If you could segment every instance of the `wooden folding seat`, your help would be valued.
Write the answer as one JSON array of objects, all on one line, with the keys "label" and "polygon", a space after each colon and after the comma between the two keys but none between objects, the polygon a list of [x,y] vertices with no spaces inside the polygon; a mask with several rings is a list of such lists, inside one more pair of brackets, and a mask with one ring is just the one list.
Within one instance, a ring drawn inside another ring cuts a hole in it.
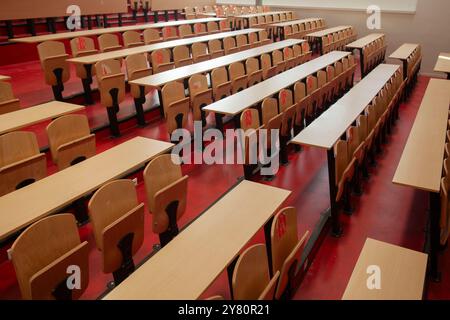
[{"label": "wooden folding seat", "polygon": [[257,9],[257,13],[263,13],[264,12],[263,9],[264,11],[263,7],[264,6],[258,6],[256,7]]},{"label": "wooden folding seat", "polygon": [[37,45],[38,53],[42,69],[44,71],[46,84],[52,86],[52,88],[55,100],[62,101],[62,93],[64,89],[64,83],[68,81],[70,77],[70,70],[67,61],[69,56],[66,52],[64,44],[58,41],[46,41]]},{"label": "wooden folding seat", "polygon": [[280,22],[280,16],[279,14],[270,15],[273,17],[273,22],[275,23]]},{"label": "wooden folding seat", "polygon": [[[71,40],[70,43],[72,55],[74,58],[79,57],[96,54],[99,51],[95,48],[95,44],[93,39],[88,37],[79,37]],[[75,64],[76,72],[77,76],[82,79],[83,83],[89,79],[91,79],[95,74],[95,69],[90,67],[90,74],[89,76],[85,65],[81,64]]]},{"label": "wooden folding seat", "polygon": [[356,160],[355,158],[349,159],[348,156],[348,145],[347,141],[339,140],[336,144],[334,148],[335,152],[335,158],[336,178],[335,182],[337,189],[337,193],[335,201],[338,203],[340,207],[344,207],[344,211],[351,211],[350,204],[350,185],[353,179],[354,171],[355,164]]},{"label": "wooden folding seat", "polygon": [[312,114],[312,120],[309,116],[308,118],[308,124],[318,116],[319,107],[321,99],[321,95],[320,97],[321,92],[319,87],[318,86],[318,80],[316,76],[310,75],[306,78],[307,91],[307,95],[310,96],[311,102],[311,106],[310,104],[311,109],[312,110],[308,111],[308,116]]},{"label": "wooden folding seat", "polygon": [[305,57],[306,55],[305,62],[311,60],[312,52],[309,44],[306,40],[304,43],[303,41],[301,45],[302,47],[302,52]]},{"label": "wooden folding seat", "polygon": [[269,37],[268,32],[266,30],[262,30],[258,32],[259,42],[263,45],[271,44],[272,42],[272,41]]},{"label": "wooden folding seat", "polygon": [[287,22],[288,21],[293,20],[294,18],[294,14],[293,12],[289,12],[285,14]]},{"label": "wooden folding seat", "polygon": [[162,28],[161,32],[162,32],[163,41],[166,41],[177,40],[178,38],[177,28],[168,26],[163,28]]},{"label": "wooden folding seat", "polygon": [[[266,126],[267,124],[268,126],[269,121],[279,115],[278,101],[274,98],[265,98],[262,103],[261,105],[262,117],[262,124]],[[280,118],[280,126],[281,124],[281,116]]]},{"label": "wooden folding seat", "polygon": [[297,66],[297,60],[294,54],[293,48],[289,47],[287,47],[283,49],[283,58],[285,62],[286,67],[287,71],[289,69],[291,69]]},{"label": "wooden folding seat", "polygon": [[[131,93],[135,101],[136,106],[140,105],[139,109],[141,108],[143,103],[145,102],[145,95],[151,91],[151,88],[147,87],[142,87],[138,85],[130,83],[130,81],[141,78],[149,76],[152,74],[152,70],[149,65],[147,53],[142,53],[138,54],[130,55],[125,58],[125,62],[127,73],[127,78],[129,82],[130,88]],[[140,123],[140,125],[144,125],[144,123]],[[144,101],[140,101],[143,99]]]},{"label": "wooden folding seat", "polygon": [[273,23],[274,22],[273,17],[274,16],[268,15],[266,17],[266,24],[268,25]]},{"label": "wooden folding seat", "polygon": [[292,47],[293,53],[294,56],[296,61],[295,62],[296,65],[300,65],[304,63],[306,58],[306,55],[303,55],[301,46],[297,44]]},{"label": "wooden folding seat", "polygon": [[321,39],[322,45],[322,54],[326,54],[330,52],[330,47],[329,40],[327,36],[323,36]]},{"label": "wooden folding seat", "polygon": [[440,202],[440,239],[440,243],[443,247],[446,245],[449,237],[450,231],[450,216],[449,209],[450,211],[449,199],[449,195],[450,187],[449,178],[450,177],[446,176],[441,179]]},{"label": "wooden folding seat", "polygon": [[188,46],[181,45],[183,46],[176,46],[173,50],[173,55],[175,67],[177,68],[189,65],[191,65],[193,62]]},{"label": "wooden folding seat", "polygon": [[[308,116],[308,112],[310,108],[310,97],[306,93],[306,86],[304,82],[299,81],[294,84],[294,101],[296,105],[296,115],[294,123],[294,136],[298,135],[306,126],[306,119]],[[312,115],[309,116],[312,117]]]},{"label": "wooden folding seat", "polygon": [[241,51],[247,50],[251,48],[251,46],[248,41],[247,35],[241,34],[236,36],[236,45],[239,49]]},{"label": "wooden folding seat", "polygon": [[283,89],[278,93],[279,107],[279,111],[282,115],[282,121],[280,133],[280,161],[283,165],[288,163],[288,143],[292,137],[292,130],[294,125],[295,119],[296,105],[294,104],[292,91],[287,89]]},{"label": "wooden folding seat", "polygon": [[62,170],[94,156],[96,152],[95,134],[91,134],[87,117],[85,115],[75,114],[70,114],[58,118],[54,120],[47,126],[46,130],[51,152],[53,162],[57,165],[58,170]]},{"label": "wooden folding seat", "polygon": [[243,150],[244,168],[244,174],[246,179],[251,179],[254,170],[258,163],[259,145],[259,130],[262,128],[260,123],[258,110],[253,108],[249,108],[242,112],[240,118],[240,126],[244,133],[240,138],[241,138],[240,142]]},{"label": "wooden folding seat", "polygon": [[286,70],[286,63],[284,60],[283,54],[282,51],[278,50],[274,50],[272,53],[272,62],[275,67],[276,65],[277,73],[278,75]]},{"label": "wooden folding seat", "polygon": [[353,55],[352,54],[348,56],[349,68],[347,72],[346,78],[347,78],[346,82],[347,84],[347,88],[349,88],[353,87],[354,78],[354,74],[357,66],[357,64]]},{"label": "wooden folding seat", "polygon": [[19,131],[8,133],[0,136],[0,197],[15,190],[26,186],[45,177],[47,173],[47,167],[46,158],[44,153],[40,153],[39,148],[35,134],[31,132]]},{"label": "wooden folding seat", "polygon": [[192,30],[192,26],[188,24],[184,24],[186,25],[181,25],[178,27],[178,31],[180,38],[188,38],[193,37],[195,36]]},{"label": "wooden folding seat", "polygon": [[319,103],[318,107],[323,111],[326,109],[327,105],[331,99],[330,96],[333,91],[333,83],[327,79],[327,74],[324,70],[319,70],[317,73],[318,84],[318,88],[320,88],[320,96]]},{"label": "wooden folding seat", "polygon": [[231,22],[230,23],[229,19],[225,20],[220,21],[219,26],[220,32],[227,32],[231,31],[231,26],[230,28]]},{"label": "wooden folding seat", "polygon": [[346,75],[343,71],[343,66],[341,61],[334,62],[335,76],[337,79],[338,87],[336,91],[337,96],[341,96],[346,86]]},{"label": "wooden folding seat", "polygon": [[214,100],[216,101],[220,100],[225,97],[231,95],[232,87],[231,82],[228,77],[228,73],[225,67],[221,67],[213,70],[211,74],[211,80],[213,91]]},{"label": "wooden folding seat", "polygon": [[122,47],[119,42],[119,37],[115,34],[103,34],[99,36],[98,35],[98,40],[100,52],[107,52],[115,50],[121,49]]},{"label": "wooden folding seat", "polygon": [[233,272],[232,281],[233,300],[256,300],[258,299],[273,300],[275,289],[279,276],[279,272],[270,280],[266,246],[263,244],[258,244],[250,247],[243,252],[238,259]]},{"label": "wooden folding seat", "polygon": [[7,82],[1,81],[0,82],[0,115],[5,114],[11,112],[20,110],[20,103],[19,99],[15,98],[14,94],[13,93],[11,84]]},{"label": "wooden folding seat", "polygon": [[218,23],[214,21],[211,21],[207,23],[207,31],[209,34],[213,34],[218,33],[220,32],[219,28]]},{"label": "wooden folding seat", "polygon": [[193,7],[185,7],[184,10],[185,15],[185,19],[188,20],[196,19],[197,17],[196,12],[195,12]]},{"label": "wooden folding seat", "polygon": [[119,105],[125,98],[125,74],[122,73],[120,61],[113,59],[100,61],[95,64],[95,65],[101,100],[101,104],[106,107],[110,125],[111,134],[116,137],[120,136],[120,132],[117,118],[117,114],[119,111]]},{"label": "wooden folding seat", "polygon": [[208,43],[208,48],[212,59],[224,56],[225,52],[223,49],[221,41],[217,39],[213,40],[210,40]]},{"label": "wooden folding seat", "polygon": [[301,33],[300,32],[300,28],[299,24],[293,24],[292,27],[292,38],[297,39],[301,39],[302,37]]},{"label": "wooden folding seat", "polygon": [[255,32],[253,32],[248,34],[248,42],[250,46],[250,48],[255,48],[261,46],[262,44],[258,39],[258,34]]},{"label": "wooden folding seat", "polygon": [[141,34],[139,32],[135,31],[127,31],[123,33],[123,38],[124,46],[127,48],[135,47],[139,46],[144,45],[144,43],[141,38]]},{"label": "wooden folding seat", "polygon": [[[42,219],[29,226],[14,242],[10,250],[11,259],[14,268],[23,300],[77,300],[85,291],[89,282],[89,247],[87,241],[81,242],[75,218],[72,214],[57,214]],[[71,288],[67,285],[69,271],[79,276],[78,285]]]},{"label": "wooden folding seat", "polygon": [[272,59],[270,55],[266,53],[267,54],[262,54],[260,59],[261,61],[261,67],[263,71],[263,80],[266,80],[276,75],[277,73],[277,67],[276,65],[272,65]]},{"label": "wooden folding seat", "polygon": [[204,36],[208,34],[207,28],[206,24],[202,23],[195,23],[193,26],[194,32],[194,36]]},{"label": "wooden folding seat", "polygon": [[151,54],[151,62],[153,71],[155,74],[173,69],[175,67],[175,63],[171,61],[171,51],[168,49],[160,49],[153,51]]},{"label": "wooden folding seat", "polygon": [[207,44],[202,42],[200,42],[192,44],[192,57],[193,63],[197,63],[207,61],[211,59],[211,55],[208,52],[208,48]]},{"label": "wooden folding seat", "polygon": [[193,117],[194,121],[202,121],[202,126],[206,126],[206,113],[201,109],[208,105],[213,103],[213,90],[208,87],[208,81],[206,75],[197,74],[190,77],[188,83],[189,88],[190,98],[191,107],[193,111]]},{"label": "wooden folding seat", "polygon": [[185,212],[187,196],[187,189],[188,175],[183,176],[180,165],[181,161],[178,155],[170,154],[164,154],[153,159],[146,167],[143,174],[146,190],[149,211],[152,215],[152,229],[154,233],[158,234],[162,248],[171,241],[179,232],[177,222]]},{"label": "wooden folding seat", "polygon": [[169,135],[171,135],[174,130],[182,128],[185,128],[187,123],[190,105],[190,98],[185,96],[185,89],[183,83],[176,81],[172,82],[168,83],[162,88],[162,99],[163,107],[166,118]]},{"label": "wooden folding seat", "polygon": [[256,17],[251,17],[249,20],[249,24],[248,28],[258,28],[262,27],[258,24],[258,18]]},{"label": "wooden folding seat", "polygon": [[266,18],[263,16],[258,16],[257,19],[257,26],[260,28],[264,28],[266,25]]},{"label": "wooden folding seat", "polygon": [[271,227],[271,251],[272,269],[274,273],[280,272],[280,275],[274,299],[279,300],[283,297],[290,298],[294,292],[295,286],[295,272],[301,262],[301,258],[309,233],[307,230],[300,239],[297,227],[297,213],[295,207],[288,207],[279,211],[274,218]]},{"label": "wooden folding seat", "polygon": [[227,37],[223,39],[223,43],[225,54],[226,55],[228,55],[239,52],[240,48],[237,45],[236,41],[234,37]]},{"label": "wooden folding seat", "polygon": [[164,41],[163,38],[162,38],[159,30],[152,28],[147,28],[149,29],[145,29],[143,33],[144,41],[144,42],[146,45],[158,43]]},{"label": "wooden folding seat", "polygon": [[144,203],[138,203],[137,194],[133,180],[123,180],[116,180],[106,184],[96,191],[90,200],[88,206],[89,216],[92,223],[93,231],[97,248],[102,253],[103,267],[103,273],[113,273],[114,281],[114,285],[118,285],[132,273],[135,269],[133,257],[142,246],[144,238]]},{"label": "wooden folding seat", "polygon": [[329,83],[328,99],[327,101],[329,105],[333,104],[335,99],[336,93],[339,87],[338,80],[339,80],[335,75],[335,71],[334,66],[329,65],[326,69],[326,73],[327,83]]},{"label": "wooden folding seat", "polygon": [[228,69],[230,77],[232,89],[232,94],[234,94],[247,88],[248,86],[248,77],[245,71],[244,63],[240,62],[235,62],[230,65]]},{"label": "wooden folding seat", "polygon": [[251,58],[247,59],[245,64],[246,66],[246,70],[248,77],[248,87],[252,86],[261,82],[263,78],[263,70],[260,68],[258,59],[256,58]]}]

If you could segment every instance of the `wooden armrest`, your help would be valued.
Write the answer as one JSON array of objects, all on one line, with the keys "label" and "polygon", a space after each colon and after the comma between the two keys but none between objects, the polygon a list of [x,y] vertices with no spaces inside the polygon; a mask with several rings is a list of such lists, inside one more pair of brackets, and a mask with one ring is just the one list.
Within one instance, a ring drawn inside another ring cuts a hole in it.
[{"label": "wooden armrest", "polygon": [[251,77],[249,76],[261,75],[262,77],[263,71],[264,70],[258,70],[253,72],[248,76]]},{"label": "wooden armrest", "polygon": [[232,82],[236,82],[246,79],[248,79],[248,75],[242,75],[244,76],[240,76],[232,80]]},{"label": "wooden armrest", "polygon": [[181,99],[170,104],[169,104],[168,108],[174,107],[181,104],[188,103],[188,105],[190,100],[189,97],[187,97],[182,99]]},{"label": "wooden armrest", "polygon": [[152,74],[152,69],[150,68],[144,68],[146,69],[141,69],[134,71],[131,75],[131,79],[127,79],[129,80],[133,80],[141,78],[146,77]]},{"label": "wooden armrest", "polygon": [[69,56],[68,54],[60,54],[62,55],[57,55],[45,58],[46,59],[43,59],[44,62],[48,61],[61,59],[66,58],[70,57]]},{"label": "wooden armrest", "polygon": [[217,88],[222,88],[227,86],[231,86],[231,81],[226,81],[228,82],[225,82],[221,84],[218,85]]},{"label": "wooden armrest", "polygon": [[65,150],[66,149],[75,145],[84,143],[85,142],[91,140],[95,140],[95,134],[90,134],[90,135],[83,137],[77,139],[64,144],[63,144],[57,148],[58,153]]},{"label": "wooden armrest", "polygon": [[96,54],[98,53],[98,50],[94,49],[92,50],[88,50],[80,52],[76,55],[76,57],[80,57],[85,56]]},{"label": "wooden armrest", "polygon": [[101,76],[101,81],[107,80],[109,79],[113,79],[122,77],[125,78],[125,74],[121,73],[117,74],[107,75],[104,75],[102,78]]},{"label": "wooden armrest", "polygon": [[44,153],[40,153],[35,155],[19,161],[13,163],[8,165],[1,168],[0,169],[0,173],[4,172],[17,166],[20,165],[42,158],[45,158],[45,154]]},{"label": "wooden armrest", "polygon": [[193,97],[194,98],[195,98],[206,95],[206,94],[211,95],[212,93],[212,89],[207,89],[196,93]]}]

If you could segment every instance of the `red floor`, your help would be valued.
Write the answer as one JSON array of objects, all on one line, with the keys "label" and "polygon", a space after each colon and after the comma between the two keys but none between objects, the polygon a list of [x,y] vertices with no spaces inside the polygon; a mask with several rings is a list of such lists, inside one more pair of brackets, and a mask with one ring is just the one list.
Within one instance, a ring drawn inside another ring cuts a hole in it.
[{"label": "red floor", "polygon": [[[427,201],[426,194],[392,185],[392,178],[429,79],[421,76],[419,82],[409,101],[401,106],[399,121],[378,159],[378,166],[373,169],[370,181],[365,184],[363,197],[355,199],[356,209],[352,217],[341,215],[344,231],[343,237],[339,239],[326,236],[317,253],[314,260],[294,298],[299,299],[340,299],[366,238],[370,237],[421,251],[424,245]],[[321,214],[329,206],[328,189],[328,178],[325,151],[307,147],[300,153],[291,153],[289,165],[281,168],[275,179],[268,184],[293,191],[286,204],[297,208],[299,231],[313,230]],[[188,206],[185,214],[179,223],[180,227],[185,226],[234,185],[243,174],[242,167],[237,165],[185,165],[182,171],[189,176]],[[51,90],[43,84],[39,65],[34,62],[0,68],[0,73],[13,76],[13,86],[24,107],[52,100]],[[150,124],[144,128],[136,128],[131,120],[122,126],[122,138],[110,140],[107,129],[97,133],[97,148],[100,152],[138,135],[168,141],[168,135],[164,124],[160,119],[156,111],[146,114]],[[95,299],[103,293],[112,276],[103,274],[100,254],[95,248],[90,224],[80,229],[81,238],[91,244],[90,267],[90,286],[82,298]],[[15,299],[20,297],[12,265],[6,259],[5,248],[0,249],[0,299]],[[444,272],[441,284],[429,284],[426,297],[430,299],[450,299],[450,274]],[[151,217],[149,213],[146,217],[146,241],[134,260],[137,264],[152,251],[152,246],[159,241],[150,229]],[[225,271],[202,296],[219,295],[230,297]],[[86,107],[92,128],[100,125],[106,120],[103,108],[98,104]],[[46,146],[45,123],[29,128],[38,133],[41,146]],[[81,84],[74,76],[66,87],[67,94],[81,91]],[[440,260],[441,271],[448,270],[450,266],[450,251],[446,250]],[[143,179],[139,176],[138,195],[140,200],[146,203]],[[122,115],[132,114],[134,107],[129,97]],[[250,244],[263,241],[263,232],[259,231]],[[54,173],[56,169],[49,159],[49,172]],[[78,98],[70,102],[83,103]]]}]

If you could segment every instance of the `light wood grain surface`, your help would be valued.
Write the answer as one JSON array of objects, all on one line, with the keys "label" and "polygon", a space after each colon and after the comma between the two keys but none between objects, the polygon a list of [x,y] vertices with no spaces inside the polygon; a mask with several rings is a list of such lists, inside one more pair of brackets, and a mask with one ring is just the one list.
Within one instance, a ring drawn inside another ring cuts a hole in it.
[{"label": "light wood grain surface", "polygon": [[376,96],[386,83],[401,66],[393,65],[381,64],[364,78],[339,100],[292,140],[291,143],[316,147],[326,149],[331,149],[336,142],[340,138],[363,111],[374,97]]},{"label": "light wood grain surface", "polygon": [[153,0],[149,3],[151,3],[151,8],[153,11],[160,10],[166,10],[183,9],[186,7],[202,7],[206,5],[212,5],[216,4],[216,1],[212,0]]},{"label": "light wood grain surface", "polygon": [[351,43],[345,46],[348,48],[357,49],[361,49],[373,42],[385,36],[384,34],[380,33],[373,33],[375,34],[370,34]]},{"label": "light wood grain surface", "polygon": [[235,115],[270,96],[304,78],[349,55],[351,53],[347,52],[333,51],[333,52],[326,54],[278,75],[237,93],[214,103],[203,108],[203,110],[215,112],[227,115]]},{"label": "light wood grain surface", "polygon": [[265,53],[269,53],[275,50],[279,50],[286,47],[290,47],[296,44],[300,44],[305,41],[303,40],[290,39],[247,50],[232,54],[202,62],[187,66],[174,69],[131,81],[130,84],[133,84],[158,88],[169,82],[182,79],[187,78],[195,74],[200,74],[220,67],[227,66],[235,62],[243,61],[249,58],[259,56]]},{"label": "light wood grain surface", "polygon": [[407,60],[412,53],[419,47],[419,44],[416,44],[406,43],[402,45],[388,57],[394,59]]},{"label": "light wood grain surface", "polygon": [[197,37],[176,40],[157,43],[156,44],[146,45],[113,51],[91,55],[68,59],[69,62],[77,64],[94,64],[99,61],[111,59],[117,59],[126,57],[135,54],[151,52],[156,50],[172,48],[183,45],[192,45],[193,43],[206,42],[216,39],[222,39],[226,37],[233,37],[238,35],[247,34],[254,32],[258,32],[264,29],[243,29],[245,30],[240,30],[220,33]]},{"label": "light wood grain surface", "polygon": [[258,232],[290,194],[290,191],[276,188],[244,180],[176,237],[166,246],[138,269],[104,298],[109,300],[136,299],[141,300],[145,299],[156,300],[171,299],[190,300],[197,299],[233,260],[253,236]]},{"label": "light wood grain surface", "polygon": [[320,38],[336,32],[342,31],[353,27],[351,26],[336,26],[338,27],[334,27],[326,29],[312,33],[307,34],[306,36],[309,37],[316,37]]},{"label": "light wood grain surface", "polygon": [[237,15],[236,18],[246,18],[244,19],[250,18],[262,16],[267,16],[280,14],[284,14],[293,13],[293,11],[270,11],[272,12],[268,12],[249,14],[241,15]]},{"label": "light wood grain surface", "polygon": [[440,54],[437,61],[435,66],[434,71],[439,72],[441,72],[450,73],[450,53],[440,53]]},{"label": "light wood grain surface", "polygon": [[21,110],[0,115],[0,135],[12,131],[44,121],[56,118],[66,114],[72,113],[84,110],[84,106],[55,101],[22,109]]},{"label": "light wood grain surface", "polygon": [[127,175],[140,168],[154,157],[171,149],[173,144],[141,137],[136,137],[76,165],[58,172],[44,179],[38,181],[26,187],[0,197],[0,241],[43,217],[56,212],[80,198],[94,191],[107,182]]},{"label": "light wood grain surface", "polygon": [[450,80],[431,79],[429,83],[421,104],[398,166],[393,179],[393,183],[406,186],[437,193],[440,191],[440,186],[448,119],[448,114],[450,102]]},{"label": "light wood grain surface", "polygon": [[51,40],[58,40],[71,39],[84,36],[84,37],[95,36],[103,34],[116,33],[121,33],[126,31],[139,30],[144,30],[150,28],[155,28],[159,29],[168,26],[178,26],[188,24],[202,23],[206,23],[212,21],[218,22],[223,20],[226,18],[204,18],[200,19],[182,20],[165,22],[144,24],[127,26],[106,28],[68,32],[52,34],[45,35],[10,39],[9,41],[13,42],[24,43],[38,43]]},{"label": "light wood grain surface", "polygon": [[10,76],[0,75],[0,81],[8,81],[12,78]]},{"label": "light wood grain surface", "polygon": [[318,21],[322,19],[320,18],[306,18],[308,19],[304,19],[294,20],[282,22],[270,24],[271,26],[278,27],[292,26],[293,25],[300,24],[304,23]]},{"label": "light wood grain surface", "polygon": [[[369,238],[366,241],[343,296],[343,300],[422,300],[427,263],[427,255],[422,253]],[[381,279],[381,289],[368,289],[367,282],[372,273],[368,274],[367,269],[371,266],[378,266],[380,271]]]}]

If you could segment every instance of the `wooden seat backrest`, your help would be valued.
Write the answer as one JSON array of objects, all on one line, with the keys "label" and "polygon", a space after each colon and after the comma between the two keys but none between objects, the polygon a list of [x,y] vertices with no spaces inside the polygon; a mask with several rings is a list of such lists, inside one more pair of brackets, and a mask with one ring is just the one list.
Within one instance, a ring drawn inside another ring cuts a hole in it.
[{"label": "wooden seat backrest", "polygon": [[151,58],[152,66],[154,70],[157,70],[158,66],[162,64],[166,64],[171,62],[171,51],[168,49],[160,49],[153,51],[151,54]]},{"label": "wooden seat backrest", "polygon": [[279,104],[279,112],[284,112],[290,107],[294,105],[293,94],[291,90],[287,89],[281,89],[278,96]]},{"label": "wooden seat backrest", "polygon": [[194,58],[194,59],[200,56],[203,56],[208,55],[208,48],[207,44],[202,42],[197,42],[199,43],[194,43],[192,46],[192,54]]},{"label": "wooden seat backrest", "polygon": [[177,62],[184,60],[190,59],[190,51],[188,47],[183,45],[181,46],[177,46],[173,49],[173,53],[174,61]]},{"label": "wooden seat backrest", "polygon": [[337,186],[338,185],[347,166],[349,162],[348,159],[348,150],[347,141],[341,140],[339,140],[336,144],[334,148],[335,150],[335,156],[336,178],[335,182]]},{"label": "wooden seat backrest", "polygon": [[177,31],[178,30],[174,27],[170,26],[165,26],[167,27],[162,28],[162,32],[163,40],[170,40],[178,38]]},{"label": "wooden seat backrest", "polygon": [[72,298],[76,299],[84,292],[87,287],[89,279],[87,242],[81,243],[75,219],[72,214],[58,214],[40,220],[29,227],[16,239],[11,248],[11,259],[15,269],[17,278],[23,299],[52,299],[51,289],[53,289],[68,277],[67,267],[72,264],[63,261],[63,265],[56,269],[51,274],[47,274],[46,282],[40,281],[40,285],[33,284],[34,279],[39,280],[38,276],[44,272],[46,268],[54,266],[51,264],[65,256],[70,252],[78,251],[82,251],[80,255],[74,258],[73,264],[81,268],[81,288],[72,290]]},{"label": "wooden seat backrest", "polygon": [[143,35],[145,44],[152,44],[160,42],[164,41],[163,40],[161,36],[160,31],[154,28],[149,28],[144,30]]},{"label": "wooden seat backrest", "polygon": [[206,24],[202,23],[195,23],[193,26],[194,30],[194,34],[199,35],[206,34],[208,33],[207,29]]},{"label": "wooden seat backrest", "polygon": [[238,47],[240,47],[245,46],[249,44],[248,40],[247,35],[240,34],[242,35],[237,35],[236,38],[236,42]]},{"label": "wooden seat backrest", "polygon": [[279,114],[278,103],[277,99],[273,98],[265,98],[262,103],[262,121],[264,125],[268,124],[269,121],[273,118]]},{"label": "wooden seat backrest", "polygon": [[79,37],[72,39],[70,42],[71,50],[73,57],[78,57],[89,54],[93,54],[97,52],[94,41],[92,38],[88,37]]},{"label": "wooden seat backrest", "polygon": [[0,136],[0,168],[7,166],[25,159],[36,155],[40,153],[39,148],[37,141],[36,136],[33,132],[21,131],[15,131]]},{"label": "wooden seat backrest", "polygon": [[181,38],[193,36],[192,28],[191,25],[187,25],[187,24],[185,25],[181,25],[178,27],[180,36]]},{"label": "wooden seat backrest", "polygon": [[219,31],[219,27],[217,23],[213,21],[209,21],[207,24],[207,29],[209,33],[219,32],[217,31]]},{"label": "wooden seat backrest", "polygon": [[135,31],[127,31],[123,33],[123,39],[125,47],[132,47],[140,45],[144,44],[141,38],[141,34],[139,32]]},{"label": "wooden seat backrest", "polygon": [[0,114],[3,114],[11,112],[20,110],[20,101],[14,96],[11,84],[9,82],[1,81],[0,82]]},{"label": "wooden seat backrest", "polygon": [[123,237],[129,233],[133,233],[132,256],[136,253],[142,245],[144,238],[144,204],[138,202],[136,190],[132,180],[123,179],[110,182],[106,184],[96,191],[90,200],[88,206],[89,216],[92,223],[97,248],[102,251],[103,257],[103,271],[106,273],[114,272],[119,268],[122,262],[122,255],[117,245]]},{"label": "wooden seat backrest", "polygon": [[115,34],[103,34],[98,37],[99,48],[101,52],[106,52],[112,50],[118,49],[120,47],[119,37]]},{"label": "wooden seat backrest", "polygon": [[267,253],[265,244],[256,244],[245,250],[240,256],[235,266],[232,279],[232,288],[234,300],[257,300],[270,282]]},{"label": "wooden seat backrest", "polygon": [[248,108],[250,109],[247,109],[243,112],[242,113],[240,118],[241,128],[245,131],[249,129],[257,129],[260,127],[260,123],[258,110],[257,110],[253,108]]}]

